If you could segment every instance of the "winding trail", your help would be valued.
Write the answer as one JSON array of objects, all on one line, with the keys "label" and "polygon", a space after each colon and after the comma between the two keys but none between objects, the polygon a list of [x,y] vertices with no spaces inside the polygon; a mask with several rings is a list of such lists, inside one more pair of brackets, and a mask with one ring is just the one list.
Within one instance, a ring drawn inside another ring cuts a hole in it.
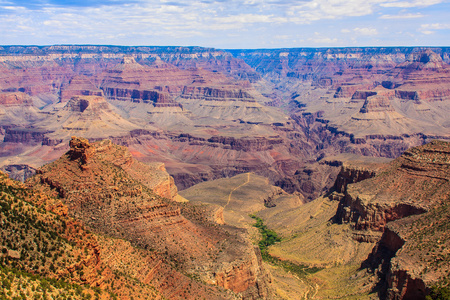
[{"label": "winding trail", "polygon": [[247,181],[244,183],[236,187],[232,190],[231,190],[229,194],[227,203],[226,204],[223,209],[225,210],[226,208],[229,204],[231,200],[232,194],[235,191],[241,187],[249,183],[250,179],[250,173],[247,173]]}]

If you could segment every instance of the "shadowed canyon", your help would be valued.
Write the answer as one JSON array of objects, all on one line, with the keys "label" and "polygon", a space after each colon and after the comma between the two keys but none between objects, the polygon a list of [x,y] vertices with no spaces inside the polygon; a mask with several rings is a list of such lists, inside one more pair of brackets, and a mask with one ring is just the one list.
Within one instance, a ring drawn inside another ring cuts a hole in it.
[{"label": "shadowed canyon", "polygon": [[51,46],[0,46],[0,128],[1,246],[1,299],[282,299],[443,299],[450,294],[450,185],[450,48],[423,47],[224,50],[196,47],[148,47],[55,45]]}]

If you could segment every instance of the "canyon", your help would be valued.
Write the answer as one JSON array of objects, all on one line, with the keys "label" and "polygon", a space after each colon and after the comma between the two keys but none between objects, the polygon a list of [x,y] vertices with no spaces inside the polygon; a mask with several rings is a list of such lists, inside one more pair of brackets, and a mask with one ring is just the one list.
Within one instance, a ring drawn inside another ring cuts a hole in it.
[{"label": "canyon", "polygon": [[[289,299],[319,297],[409,299],[416,296],[424,298],[449,273],[445,266],[448,237],[441,232],[448,222],[435,220],[438,213],[446,214],[450,128],[450,48],[422,47],[222,50],[197,47],[153,47],[56,45],[52,46],[0,46],[0,167],[12,178],[27,182],[21,189],[37,190],[55,204],[46,207],[85,226],[91,233],[97,258],[90,276],[100,269],[110,275],[119,273],[138,282],[144,290],[150,286],[156,291],[150,298],[165,297],[171,299],[210,297],[214,299]],[[271,258],[318,271],[298,278],[263,259],[257,246],[260,235],[250,215],[260,218],[281,237],[281,242],[267,248]],[[73,282],[112,291],[110,285],[87,279]],[[439,256],[430,247],[434,242],[445,253]],[[134,294],[130,289],[124,289],[120,297]],[[48,275],[53,278],[67,278],[51,271]],[[139,265],[147,266],[140,272],[135,272]],[[125,253],[133,253],[124,264]],[[416,226],[415,234],[405,229]]]}]

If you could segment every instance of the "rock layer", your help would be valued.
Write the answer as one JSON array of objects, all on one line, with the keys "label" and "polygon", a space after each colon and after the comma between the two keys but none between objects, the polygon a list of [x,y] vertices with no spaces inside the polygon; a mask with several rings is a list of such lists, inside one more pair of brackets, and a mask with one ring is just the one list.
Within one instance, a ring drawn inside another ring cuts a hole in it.
[{"label": "rock layer", "polygon": [[448,190],[450,159],[449,144],[441,141],[434,141],[423,146],[410,149],[391,163],[390,167],[374,178],[352,185],[348,186],[346,196],[341,203],[337,213],[338,219],[344,222],[354,222],[355,228],[362,229],[383,230],[387,222],[416,214],[420,214],[445,201],[449,195]]},{"label": "rock layer", "polygon": [[[203,225],[197,221],[192,221],[184,217],[177,203],[156,195],[149,188],[161,186],[152,182],[164,180],[168,180],[168,176],[161,178],[161,167],[157,171],[150,166],[135,161],[127,150],[108,141],[104,141],[91,144],[82,139],[73,138],[70,151],[57,161],[38,170],[38,175],[28,184],[46,187],[58,194],[69,207],[69,212],[97,232],[128,239],[134,244],[144,248],[153,249],[162,254],[184,271],[199,277],[209,283],[231,288],[235,292],[254,298],[267,295],[266,279],[260,275],[264,273],[255,248],[236,230],[231,229],[226,232],[222,229]],[[236,272],[225,272],[225,267],[235,268]],[[166,190],[164,194],[171,194],[173,190]],[[187,206],[187,210],[196,210]],[[218,275],[224,272],[227,276]],[[169,178],[169,186],[173,183]],[[232,235],[230,239],[225,237]]]}]

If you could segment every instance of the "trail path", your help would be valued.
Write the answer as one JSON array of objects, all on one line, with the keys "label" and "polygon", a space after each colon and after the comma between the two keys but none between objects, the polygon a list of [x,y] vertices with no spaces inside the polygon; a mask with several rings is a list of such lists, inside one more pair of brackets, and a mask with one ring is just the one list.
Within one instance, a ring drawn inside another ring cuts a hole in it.
[{"label": "trail path", "polygon": [[247,173],[247,181],[244,183],[236,187],[232,190],[230,192],[228,198],[228,200],[225,206],[224,207],[224,211],[226,208],[229,204],[231,200],[232,194],[235,191],[245,185],[249,183],[250,179],[250,173]]}]

